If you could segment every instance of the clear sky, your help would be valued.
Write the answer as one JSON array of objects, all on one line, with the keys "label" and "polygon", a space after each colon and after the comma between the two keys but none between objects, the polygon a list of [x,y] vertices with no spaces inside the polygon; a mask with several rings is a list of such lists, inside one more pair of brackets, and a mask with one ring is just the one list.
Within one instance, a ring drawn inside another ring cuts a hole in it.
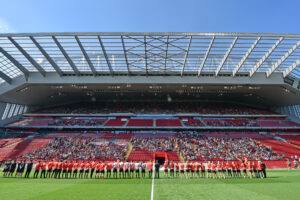
[{"label": "clear sky", "polygon": [[247,32],[270,33],[300,33],[300,0],[146,0],[67,0],[0,0],[0,32],[79,32],[113,32],[117,31],[126,32],[141,32],[145,31],[150,32]]}]

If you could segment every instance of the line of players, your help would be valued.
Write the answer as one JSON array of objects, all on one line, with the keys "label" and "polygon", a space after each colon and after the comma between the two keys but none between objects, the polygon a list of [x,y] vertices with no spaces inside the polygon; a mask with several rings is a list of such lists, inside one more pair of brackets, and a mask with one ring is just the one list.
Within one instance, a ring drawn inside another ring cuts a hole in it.
[{"label": "line of players", "polygon": [[[175,163],[171,162],[169,165],[165,161],[164,166],[164,177],[168,177],[168,171],[170,171],[170,177],[180,177],[193,178],[197,177],[206,178],[240,178],[238,177],[251,178],[255,177],[258,178],[267,178],[266,172],[266,168],[265,164],[261,161],[251,161],[253,162],[248,161],[244,162],[240,161],[228,161],[224,162],[222,161],[218,161],[214,162],[208,161],[208,164],[196,162],[179,163]],[[175,175],[173,174],[175,170]]]},{"label": "line of players", "polygon": [[[35,168],[33,178],[58,178],[56,179],[65,178],[103,178],[146,178],[146,171],[148,174],[148,178],[152,178],[153,170],[153,166],[155,166],[155,172],[159,171],[158,164],[151,161],[145,162],[139,162],[135,163],[131,162],[103,162],[87,161],[83,162],[71,161],[56,161],[54,160],[49,162],[43,161],[39,161],[35,164]],[[199,162],[176,163],[171,161],[170,163],[166,162],[163,165],[165,178],[169,177],[194,178],[236,178],[240,177],[249,178],[266,178],[266,169],[265,164],[261,161],[224,161],[226,162],[220,161],[203,163]],[[7,161],[3,171],[3,177],[23,177],[23,173],[25,172],[24,178],[28,178],[33,168],[33,162],[26,163],[24,160],[19,162],[13,161],[14,162]],[[159,173],[155,173],[155,178],[159,178]],[[26,173],[25,171],[25,167],[27,164]]]}]

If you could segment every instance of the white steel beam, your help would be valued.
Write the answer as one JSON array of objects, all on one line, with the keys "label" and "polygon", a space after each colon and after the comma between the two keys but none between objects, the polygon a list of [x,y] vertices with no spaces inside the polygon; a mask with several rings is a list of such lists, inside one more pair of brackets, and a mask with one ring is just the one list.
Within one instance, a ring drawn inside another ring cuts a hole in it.
[{"label": "white steel beam", "polygon": [[286,51],[286,54],[279,59],[266,73],[266,76],[269,77],[283,62],[297,49],[300,45],[300,41],[294,45],[287,53]]},{"label": "white steel beam", "polygon": [[98,75],[97,74],[97,73],[94,66],[85,50],[79,38],[77,37],[79,36],[75,36],[75,38],[84,56],[84,57],[88,64],[94,76]]},{"label": "white steel beam", "polygon": [[111,63],[108,56],[106,51],[104,45],[100,36],[98,36],[98,39],[100,44],[105,58],[109,69],[112,76],[114,74]]},{"label": "white steel beam", "polygon": [[7,82],[9,84],[11,84],[12,80],[9,76],[7,76],[4,72],[0,71],[0,78],[1,78]]},{"label": "white steel beam", "polygon": [[265,54],[256,64],[250,71],[249,74],[251,78],[253,75],[258,69],[265,61],[277,47],[281,42],[283,39],[283,37],[280,37],[280,38]]},{"label": "white steel beam", "polygon": [[8,38],[11,42],[26,58],[39,72],[41,75],[45,77],[46,73],[46,72],[32,57],[17,43],[12,37],[8,37]]},{"label": "white steel beam", "polygon": [[124,55],[126,63],[128,74],[129,76],[131,74],[130,70],[130,66],[128,58],[127,51],[125,45],[123,36],[121,36],[122,46],[123,47]]},{"label": "white steel beam", "polygon": [[235,37],[232,43],[225,54],[220,64],[216,70],[215,72],[215,76],[218,76],[219,73],[227,59],[234,46],[235,45],[238,38],[239,37]]},{"label": "white steel beam", "polygon": [[198,71],[198,75],[199,77],[201,73],[206,61],[211,49],[215,39],[215,36],[213,36],[208,48],[201,64]]},{"label": "white steel beam", "polygon": [[169,42],[169,36],[167,36],[166,46],[165,57],[164,68],[164,72],[166,75],[167,63],[168,59],[166,58],[168,58],[168,54]]},{"label": "white steel beam", "polygon": [[29,72],[25,67],[21,64],[7,52],[1,47],[0,48],[0,52],[11,62],[25,75],[26,79],[28,78]]},{"label": "white steel beam", "polygon": [[283,77],[285,77],[291,72],[299,65],[300,65],[300,59],[297,60],[289,67],[284,71],[283,72]]},{"label": "white steel beam", "polygon": [[147,45],[146,36],[144,36],[144,43],[145,57],[145,67],[146,75],[148,75],[148,66],[147,51]]},{"label": "white steel beam", "polygon": [[63,74],[62,70],[59,67],[55,62],[44,49],[35,39],[33,36],[30,36],[30,38],[37,47],[48,61],[60,76],[64,75]]},{"label": "white steel beam", "polygon": [[67,53],[62,46],[55,36],[52,36],[53,39],[56,44],[64,56],[71,67],[76,75],[78,76],[80,75],[79,71],[74,63]]},{"label": "white steel beam", "polygon": [[248,57],[251,53],[258,43],[260,41],[261,37],[258,37],[256,40],[244,56],[236,67],[233,71],[233,72],[232,76],[234,77],[244,63]]},{"label": "white steel beam", "polygon": [[192,36],[190,36],[190,38],[187,48],[183,63],[181,72],[181,76],[183,76],[183,74],[186,63],[188,56],[191,43],[192,39]]}]

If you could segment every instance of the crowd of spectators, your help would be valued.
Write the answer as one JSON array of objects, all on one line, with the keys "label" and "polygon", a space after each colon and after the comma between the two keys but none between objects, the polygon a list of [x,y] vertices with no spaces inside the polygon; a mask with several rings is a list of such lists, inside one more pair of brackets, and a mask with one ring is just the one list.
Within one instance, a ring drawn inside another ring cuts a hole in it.
[{"label": "crowd of spectators", "polygon": [[127,150],[127,146],[108,143],[106,144],[98,144],[94,142],[95,140],[94,138],[68,137],[62,137],[58,138],[55,138],[48,144],[40,149],[30,153],[23,156],[23,158],[28,159],[47,159],[45,160],[59,159],[66,160],[64,159],[73,160],[88,160],[92,159],[101,160],[123,160],[126,154]]},{"label": "crowd of spectators", "polygon": [[55,119],[55,120],[50,122],[48,125],[53,126],[102,126],[106,119]]},{"label": "crowd of spectators", "polygon": [[252,159],[275,160],[282,160],[283,157],[273,152],[271,147],[267,147],[257,142],[253,139],[245,137],[243,138],[226,138],[204,137],[203,135],[195,133],[197,134],[189,134],[179,135],[178,143],[181,155],[183,156],[185,160],[231,160],[249,158],[247,159]]},{"label": "crowd of spectators", "polygon": [[174,142],[176,138],[172,137],[167,137],[169,138],[133,138],[132,141],[133,148],[131,149],[134,151],[138,151],[140,150],[152,152],[161,152],[176,151],[177,149],[177,148]]},{"label": "crowd of spectators", "polygon": [[245,119],[228,120],[224,119],[217,119],[213,120],[205,120],[205,124],[208,126],[212,126],[214,127],[218,126],[231,127],[237,126],[246,127],[258,127],[259,125],[255,120]]},{"label": "crowd of spectators", "polygon": [[150,113],[163,113],[167,114],[180,113],[190,113],[213,114],[271,114],[271,112],[266,110],[247,106],[240,105],[236,105],[225,103],[212,103],[190,102],[126,102],[117,102],[113,103],[103,102],[97,103],[90,103],[86,104],[84,103],[68,105],[60,106],[41,110],[37,113],[51,113],[86,114],[109,113],[135,113],[139,114]]},{"label": "crowd of spectators", "polygon": [[[252,160],[252,159],[259,160],[283,160],[285,155],[280,155],[273,152],[271,147],[264,146],[264,145],[254,139],[246,137],[237,138],[233,138],[226,134],[221,137],[210,137],[201,133],[180,133],[170,137],[156,137],[155,135],[151,137],[134,137],[132,134],[131,138],[126,138],[132,145],[132,151],[161,152],[178,152],[183,156],[184,160],[188,160],[192,161],[197,160],[233,160],[246,158]],[[124,160],[128,149],[128,143],[124,145],[119,145],[112,140],[106,143],[97,142],[99,141],[94,138],[88,137],[61,137],[59,138],[55,138],[48,144],[40,149],[23,156],[26,159],[66,159],[70,160],[74,159],[81,160],[88,160],[92,159],[101,160]],[[118,139],[122,139],[122,137],[118,137]]]}]

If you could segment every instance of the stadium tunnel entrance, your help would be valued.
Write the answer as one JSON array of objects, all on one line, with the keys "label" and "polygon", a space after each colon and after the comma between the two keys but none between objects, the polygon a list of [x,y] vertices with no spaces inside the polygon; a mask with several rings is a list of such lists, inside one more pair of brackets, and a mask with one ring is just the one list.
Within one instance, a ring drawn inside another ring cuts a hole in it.
[{"label": "stadium tunnel entrance", "polygon": [[155,152],[154,155],[155,160],[157,160],[160,165],[163,165],[165,161],[168,161],[167,154],[168,153],[162,152]]}]

